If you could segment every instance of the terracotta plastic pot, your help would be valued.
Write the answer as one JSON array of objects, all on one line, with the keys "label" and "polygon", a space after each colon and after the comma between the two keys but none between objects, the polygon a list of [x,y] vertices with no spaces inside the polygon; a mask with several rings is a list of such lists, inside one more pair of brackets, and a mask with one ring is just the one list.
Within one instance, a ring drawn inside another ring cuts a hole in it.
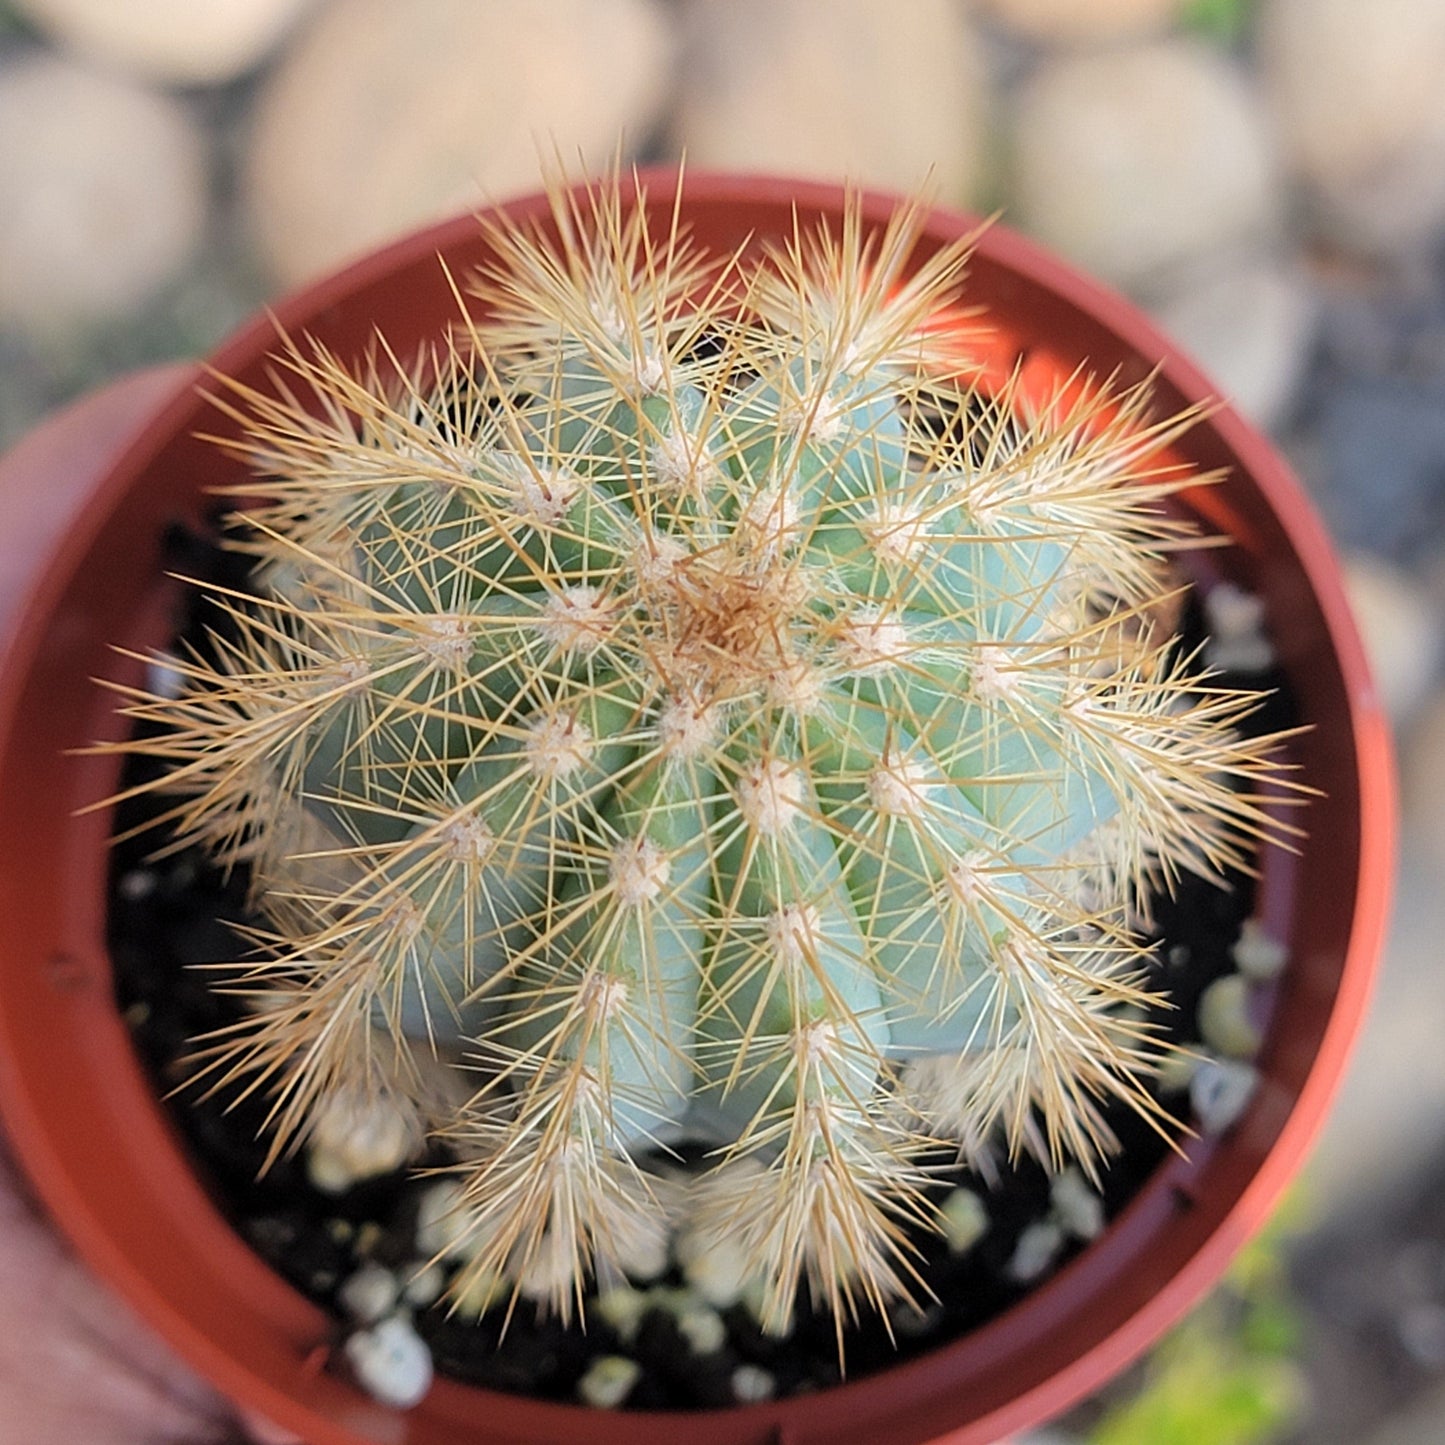
[{"label": "terracotta plastic pot", "polygon": [[[198,433],[220,429],[221,419],[198,392],[198,370],[184,367],[135,378],[65,413],[22,444],[0,471],[0,580],[5,646],[0,684],[0,918],[0,1110],[19,1157],[57,1220],[93,1266],[225,1392],[320,1445],[588,1440],[598,1442],[745,1442],[993,1440],[1046,1418],[1093,1390],[1150,1344],[1206,1290],[1277,1199],[1319,1126],[1359,1024],[1382,939],[1392,859],[1393,799],[1386,730],[1324,531],[1278,458],[1230,409],[1218,410],[1177,445],[1183,460],[1227,479],[1184,500],[1235,542],[1208,564],[1264,598],[1272,635],[1308,731],[1296,748],[1302,779],[1322,793],[1306,810],[1307,837],[1297,857],[1273,850],[1264,859],[1258,906],[1291,952],[1261,1063],[1263,1083],[1245,1117],[1227,1136],[1166,1160],[1100,1239],[1018,1305],[967,1337],[884,1373],[806,1397],[686,1417],[596,1411],[485,1393],[441,1380],[421,1407],[404,1416],[372,1402],[320,1366],[329,1327],[321,1312],[282,1281],[234,1233],[189,1167],[114,1009],[104,937],[108,818],[79,811],[113,791],[115,764],[69,751],[119,730],[109,699],[90,679],[119,672],[113,645],[143,648],[163,641],[173,585],[159,575],[160,537],[171,522],[200,519],[208,487],[240,476]],[[1081,362],[1126,384],[1156,369],[1160,413],[1210,397],[1210,383],[1135,311],[1000,226],[979,243],[967,298],[988,307],[998,354],[1023,354],[1042,375],[1068,373]],[[444,268],[463,275],[488,253],[470,216],[418,234],[283,303],[211,358],[218,370],[262,386],[277,327],[314,335],[342,356],[360,353],[379,330],[402,354],[457,315]],[[688,176],[682,212],[697,240],[718,251],[788,231],[840,213],[840,191],[768,180]],[[918,258],[970,228],[970,220],[940,212],[929,217]],[[668,223],[675,180],[648,178],[659,227]],[[537,197],[508,208],[517,216],[544,218]],[[880,224],[892,203],[867,199],[866,219]]]}]

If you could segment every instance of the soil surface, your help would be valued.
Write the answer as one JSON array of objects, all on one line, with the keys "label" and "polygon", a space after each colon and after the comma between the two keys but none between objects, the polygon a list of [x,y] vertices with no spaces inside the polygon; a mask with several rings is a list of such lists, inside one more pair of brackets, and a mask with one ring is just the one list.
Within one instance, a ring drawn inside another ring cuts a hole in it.
[{"label": "soil surface", "polygon": [[[283,1157],[266,1170],[265,1101],[241,1080],[215,1087],[186,1086],[195,1039],[242,1017],[240,1004],[225,995],[226,967],[246,957],[247,879],[244,868],[222,873],[195,848],[168,852],[163,825],[119,844],[113,860],[110,932],[118,997],[138,1046],[216,1198],[252,1246],[292,1283],[343,1319],[336,1292],[362,1264],[380,1264],[404,1276],[417,1260],[414,1239],[419,1188],[407,1171],[366,1182],[338,1195],[320,1192],[307,1179],[303,1154]],[[684,1284],[675,1270],[660,1280],[640,1318],[615,1327],[594,1310],[585,1330],[494,1306],[477,1320],[458,1319],[439,1304],[417,1310],[416,1324],[442,1372],[484,1387],[573,1399],[588,1368],[597,1357],[623,1353],[644,1368],[626,1403],[643,1409],[705,1407],[737,1402],[740,1379],[780,1396],[824,1387],[840,1379],[838,1333],[832,1315],[803,1306],[789,1338],[767,1337],[743,1303],[723,1309],[724,1340],[699,1354],[666,1291]],[[940,1159],[936,1198],[962,1186],[985,1199],[989,1226],[977,1246],[959,1255],[930,1232],[915,1238],[922,1273],[937,1300],[920,1311],[902,1306],[849,1327],[844,1348],[853,1379],[959,1336],[1005,1310],[1030,1287],[1017,1279],[1020,1239],[1050,1211],[1049,1178],[1032,1160],[1003,1168],[992,1182]],[[1173,1002],[1155,1021],[1166,1038],[1196,1044],[1195,1009],[1201,989],[1233,967],[1229,951],[1251,909],[1251,886],[1241,875],[1225,890],[1192,878],[1155,903],[1154,985]],[[1132,1197],[1165,1155],[1165,1141],[1131,1111],[1117,1106],[1105,1115],[1123,1147],[1102,1181],[1103,1211],[1110,1218]],[[179,530],[170,540],[171,570],[233,589],[245,586],[244,558]],[[1234,679],[1238,686],[1272,688],[1270,700],[1249,722],[1258,732],[1287,727],[1293,719],[1279,676],[1258,674]],[[200,592],[183,593],[178,643],[203,649],[217,616]],[[122,836],[164,812],[167,799],[147,796],[124,803],[116,822]],[[1200,608],[1189,607],[1182,646],[1193,652],[1205,638]],[[1077,1237],[1064,1239],[1041,1278],[1086,1245]],[[140,783],[157,764],[132,759],[124,784]],[[1182,1127],[1183,1095],[1164,1099]],[[434,1151],[422,1163],[444,1166],[448,1157]]]}]

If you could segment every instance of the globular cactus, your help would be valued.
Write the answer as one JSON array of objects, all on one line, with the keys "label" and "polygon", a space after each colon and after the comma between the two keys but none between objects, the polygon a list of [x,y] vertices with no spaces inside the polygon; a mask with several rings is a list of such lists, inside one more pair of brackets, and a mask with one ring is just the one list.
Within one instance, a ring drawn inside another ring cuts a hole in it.
[{"label": "globular cactus", "polygon": [[[434,1136],[455,1153],[462,1292],[518,1291],[569,1314],[591,1278],[626,1270],[641,1241],[725,1242],[757,1283],[766,1322],[783,1325],[801,1287],[840,1315],[916,1292],[909,1232],[935,1221],[926,1187],[941,1144],[972,1158],[995,1146],[1094,1169],[1111,1144],[1103,1106],[1118,1099],[1155,1111],[1145,1080],[1162,1049],[1144,1018],[1139,909],[1183,870],[1212,875],[1246,863],[1267,822],[1258,786],[1277,771],[1268,747],[1235,731],[1253,699],[1206,685],[1160,622],[1174,585],[1160,558],[1190,531],[1165,500],[1191,478],[1154,460],[1190,418],[1151,422],[1146,387],[1115,394],[1077,377],[1051,397],[971,378],[958,324],[939,325],[964,273],[963,244],[912,266],[917,208],[872,233],[854,207],[839,230],[806,230],[762,256],[708,257],[607,186],[555,195],[556,235],[490,223],[494,257],[453,332],[417,362],[385,349],[357,368],[315,347],[291,346],[271,390],[228,392],[263,502],[244,511],[237,543],[254,551],[258,595],[221,598],[228,620],[209,653],[177,660],[178,689],[131,705],[149,727],[126,747],[165,758],[176,835],[250,868],[262,950],[245,968],[246,1019],[200,1045],[210,1073],[271,1092],[274,1150],[302,1143],[352,1174],[397,1161]],[[706,1157],[679,1205],[656,1162],[684,1142]]]}]

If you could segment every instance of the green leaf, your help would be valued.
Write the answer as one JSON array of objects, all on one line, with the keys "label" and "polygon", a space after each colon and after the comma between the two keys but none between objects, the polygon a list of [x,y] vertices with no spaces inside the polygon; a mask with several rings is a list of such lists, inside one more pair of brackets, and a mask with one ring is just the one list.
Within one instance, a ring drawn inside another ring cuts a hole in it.
[{"label": "green leaf", "polygon": [[1251,0],[1193,0],[1183,14],[1184,25],[1224,44],[1232,44],[1241,38],[1246,28],[1251,8]]}]

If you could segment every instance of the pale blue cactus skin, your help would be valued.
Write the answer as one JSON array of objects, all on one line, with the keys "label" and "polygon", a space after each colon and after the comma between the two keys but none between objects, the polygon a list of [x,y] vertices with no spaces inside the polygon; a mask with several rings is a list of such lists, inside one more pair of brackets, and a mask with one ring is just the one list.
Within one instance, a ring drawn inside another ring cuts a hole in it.
[{"label": "pale blue cactus skin", "polygon": [[[658,244],[613,189],[591,197],[587,237],[557,244],[498,228],[499,263],[460,347],[399,382],[295,351],[287,363],[322,406],[249,395],[246,442],[274,498],[248,517],[264,595],[234,610],[241,642],[216,665],[194,663],[183,696],[136,709],[173,726],[164,750],[193,796],[180,826],[255,864],[256,906],[274,927],[274,958],[255,967],[256,992],[280,998],[232,1048],[230,1064],[284,1075],[277,1138],[306,1134],[309,1114],[364,1061],[390,1106],[410,1109],[458,1149],[477,1240],[476,1270],[529,1283],[543,1258],[571,1261],[534,1292],[566,1312],[582,1280],[619,1259],[624,1219],[660,1208],[642,1164],[652,1148],[692,1139],[717,1147],[726,1217],[768,1285],[772,1321],[785,1319],[804,1275],[833,1303],[907,1293],[896,1221],[927,1218],[914,1158],[950,1132],[970,1150],[993,1136],[1093,1162],[1107,1144],[1093,1101],[1117,1095],[1140,1102],[1154,1044],[1124,1017],[1141,999],[1128,909],[1157,879],[1243,860],[1260,815],[1236,781],[1266,768],[1230,726],[1248,704],[1195,689],[1148,618],[1166,588],[1156,555],[1184,530],[1143,465],[1183,424],[1149,425],[1144,392],[1025,398],[1014,380],[979,394],[919,331],[956,285],[963,252],[945,254],[916,288],[902,282],[915,212],[870,240],[852,211],[840,237],[801,238],[699,316],[700,259]],[[417,1094],[414,1050],[469,1064],[460,1101]],[[909,1094],[909,1065],[939,1054],[957,1062],[956,1098]]]},{"label": "pale blue cactus skin", "polygon": [[[986,853],[994,884],[1022,898],[1026,872],[1050,867],[1116,812],[1116,800],[1096,774],[1066,763],[1062,739],[1026,737],[976,696],[969,677],[981,640],[1017,647],[1072,611],[1078,588],[1053,537],[984,533],[955,498],[967,477],[932,478],[909,464],[928,444],[910,431],[890,378],[841,375],[821,403],[838,408],[826,440],[799,440],[801,364],[785,360],[780,382],[763,375],[737,388],[729,364],[635,400],[574,367],[563,374],[563,402],[520,414],[529,431],[525,466],[587,480],[563,516],[520,537],[516,553],[498,543],[495,499],[404,482],[368,498],[373,514],[353,544],[348,570],[362,595],[383,597],[401,620],[465,614],[469,627],[464,665],[441,671],[427,654],[379,672],[310,721],[303,790],[340,838],[383,850],[415,838],[433,798],[486,799],[479,815],[512,852],[485,868],[469,931],[452,915],[464,905],[446,890],[428,902],[427,998],[412,996],[404,1027],[456,1041],[486,1023],[496,1044],[523,1052],[544,1048],[596,946],[597,918],[575,918],[514,977],[466,1006],[460,1000],[511,972],[534,921],[608,899],[606,869],[575,853],[579,828],[610,841],[646,836],[692,871],[649,918],[650,942],[625,929],[603,970],[648,996],[648,1039],[624,1027],[606,1044],[619,1147],[702,1127],[735,1135],[766,1099],[776,1106],[788,1063],[752,1057],[810,1018],[837,1013],[857,1054],[880,1064],[922,1051],[961,1051],[979,1033],[985,991],[960,1004],[1009,922],[997,907],[959,937],[933,906],[942,860]],[[729,701],[733,722],[718,761],[670,758],[656,727],[666,690],[642,658],[667,627],[638,599],[586,661],[547,643],[549,606],[567,589],[590,586],[626,593],[636,553],[652,536],[712,548],[734,543],[759,566],[746,514],[782,478],[790,532],[768,562],[809,583],[809,596],[784,624],[799,636],[794,656],[819,674],[808,711],[761,697],[763,679]],[[553,784],[565,799],[551,823],[534,819],[539,793],[517,738],[549,708],[577,712],[597,746],[576,775]],[[736,770],[768,751],[802,770],[806,792],[770,858],[760,856],[737,796]],[[886,849],[859,841],[877,821],[866,780],[888,750],[925,761],[932,776],[917,837],[901,827]],[[758,977],[766,921],[791,906],[819,909],[817,980],[794,1000],[779,980]],[[881,604],[904,630],[908,657],[882,667],[852,669],[816,634]],[[924,573],[909,578],[868,535],[869,518],[894,498],[928,505]],[[667,496],[651,452],[674,426],[698,427],[705,417],[708,476],[680,503]],[[848,1092],[873,1089],[877,1071],[855,1063],[836,1084]],[[507,475],[514,454],[499,444],[475,469]],[[707,1107],[687,1118],[694,1092]]]}]

